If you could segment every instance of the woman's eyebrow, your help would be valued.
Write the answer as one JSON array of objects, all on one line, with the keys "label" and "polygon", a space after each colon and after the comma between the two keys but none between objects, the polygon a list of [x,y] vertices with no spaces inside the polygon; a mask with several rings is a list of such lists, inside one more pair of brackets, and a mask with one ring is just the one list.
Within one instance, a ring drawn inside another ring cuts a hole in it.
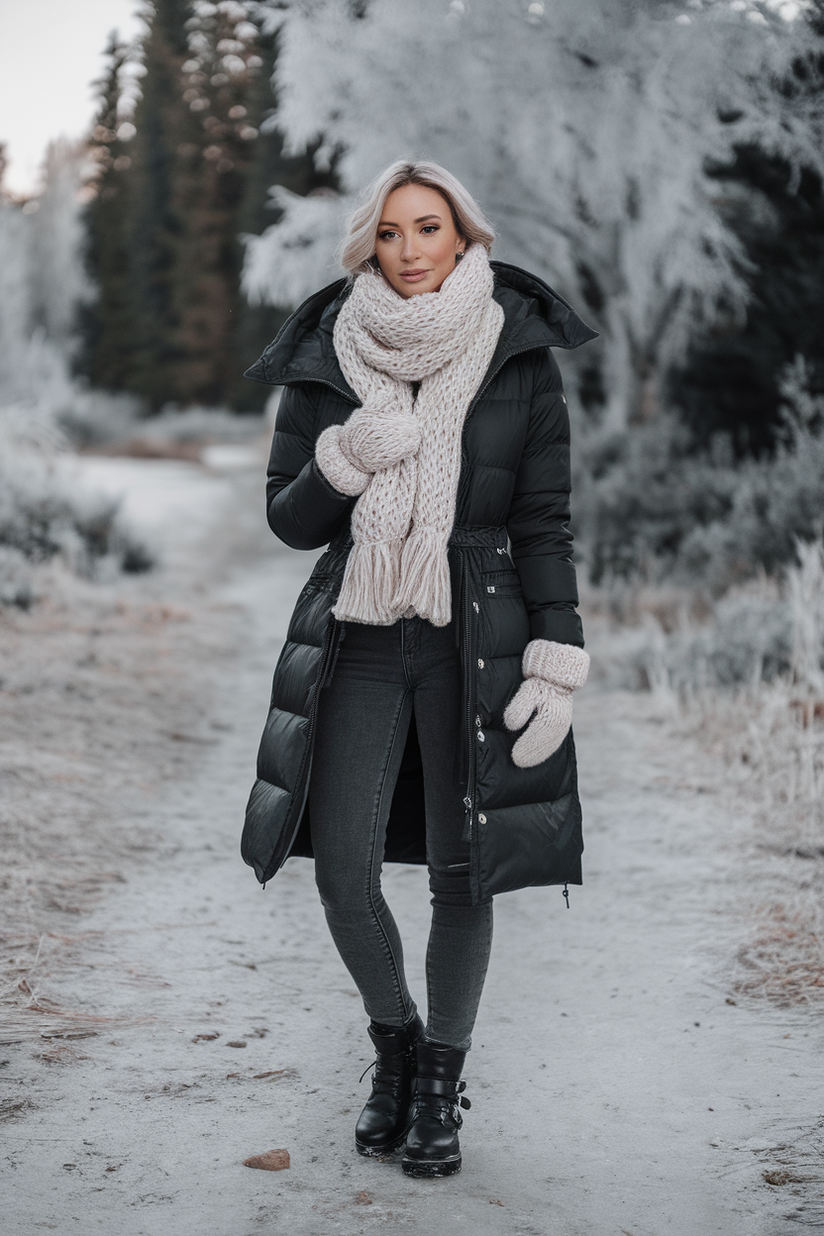
[{"label": "woman's eyebrow", "polygon": [[[416,223],[421,223],[431,219],[441,220],[441,216],[434,214],[431,214],[417,218],[413,221]],[[382,221],[379,225],[379,227],[399,227],[399,224],[389,221]]]}]

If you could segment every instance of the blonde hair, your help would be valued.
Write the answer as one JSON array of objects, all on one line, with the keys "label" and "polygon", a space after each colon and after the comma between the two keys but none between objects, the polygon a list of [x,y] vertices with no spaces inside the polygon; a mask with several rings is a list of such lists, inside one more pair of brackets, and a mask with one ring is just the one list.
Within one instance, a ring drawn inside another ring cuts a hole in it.
[{"label": "blonde hair", "polygon": [[340,246],[339,259],[344,269],[352,275],[368,270],[375,265],[377,231],[386,200],[395,189],[412,184],[426,186],[440,193],[449,206],[456,229],[467,244],[480,243],[489,251],[495,238],[493,229],[475,200],[462,184],[446,169],[434,162],[397,160],[377,176],[362,192],[358,205],[348,220],[346,234]]}]

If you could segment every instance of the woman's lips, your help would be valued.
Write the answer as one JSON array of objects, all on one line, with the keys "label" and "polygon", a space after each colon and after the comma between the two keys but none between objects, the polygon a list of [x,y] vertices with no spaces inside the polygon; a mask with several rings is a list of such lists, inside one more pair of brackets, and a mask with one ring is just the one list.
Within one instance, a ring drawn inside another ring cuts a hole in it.
[{"label": "woman's lips", "polygon": [[426,270],[412,270],[408,271],[400,272],[400,277],[406,281],[411,282],[416,282],[426,277],[429,272]]}]

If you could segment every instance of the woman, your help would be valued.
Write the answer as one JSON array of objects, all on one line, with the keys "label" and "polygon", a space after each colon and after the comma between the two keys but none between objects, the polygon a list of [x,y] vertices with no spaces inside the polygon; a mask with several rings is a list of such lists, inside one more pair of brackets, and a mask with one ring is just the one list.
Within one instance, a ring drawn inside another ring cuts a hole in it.
[{"label": "woman", "polygon": [[[488,260],[493,232],[470,194],[438,164],[396,162],[372,182],[350,222],[341,262],[350,275],[315,294],[298,309],[247,376],[284,386],[268,471],[268,520],[275,534],[295,549],[328,546],[298,601],[278,665],[242,842],[242,855],[265,883],[290,854],[315,856],[317,882],[332,936],[363,998],[376,1057],[371,1094],[355,1128],[356,1147],[361,1154],[384,1156],[405,1142],[403,1170],[414,1176],[444,1176],[460,1171],[461,1077],[492,945],[492,895],[532,884],[580,882],[581,831],[571,724],[572,693],[587,673],[570,550],[568,417],[558,369],[549,347],[575,347],[596,336],[545,283],[517,268]],[[427,955],[428,1020],[424,1028],[405,981],[401,940],[379,885],[383,860],[428,863],[433,912]]]}]

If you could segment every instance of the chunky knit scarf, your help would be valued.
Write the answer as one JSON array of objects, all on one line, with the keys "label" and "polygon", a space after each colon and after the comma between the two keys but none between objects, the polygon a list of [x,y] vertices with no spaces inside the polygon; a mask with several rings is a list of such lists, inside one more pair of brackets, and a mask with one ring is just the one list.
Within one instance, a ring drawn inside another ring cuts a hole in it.
[{"label": "chunky knit scarf", "polygon": [[[360,494],[350,519],[353,541],[334,614],[337,619],[385,626],[414,613],[440,627],[451,619],[451,593],[447,546],[454,521],[464,419],[491,361],[504,320],[503,308],[492,298],[493,276],[484,247],[472,245],[438,292],[401,297],[377,271],[359,274],[334,326],[334,344],[342,372],[363,403],[343,426],[331,426],[317,439],[317,464],[335,487],[351,495]],[[421,383],[416,399],[410,384]]]}]

